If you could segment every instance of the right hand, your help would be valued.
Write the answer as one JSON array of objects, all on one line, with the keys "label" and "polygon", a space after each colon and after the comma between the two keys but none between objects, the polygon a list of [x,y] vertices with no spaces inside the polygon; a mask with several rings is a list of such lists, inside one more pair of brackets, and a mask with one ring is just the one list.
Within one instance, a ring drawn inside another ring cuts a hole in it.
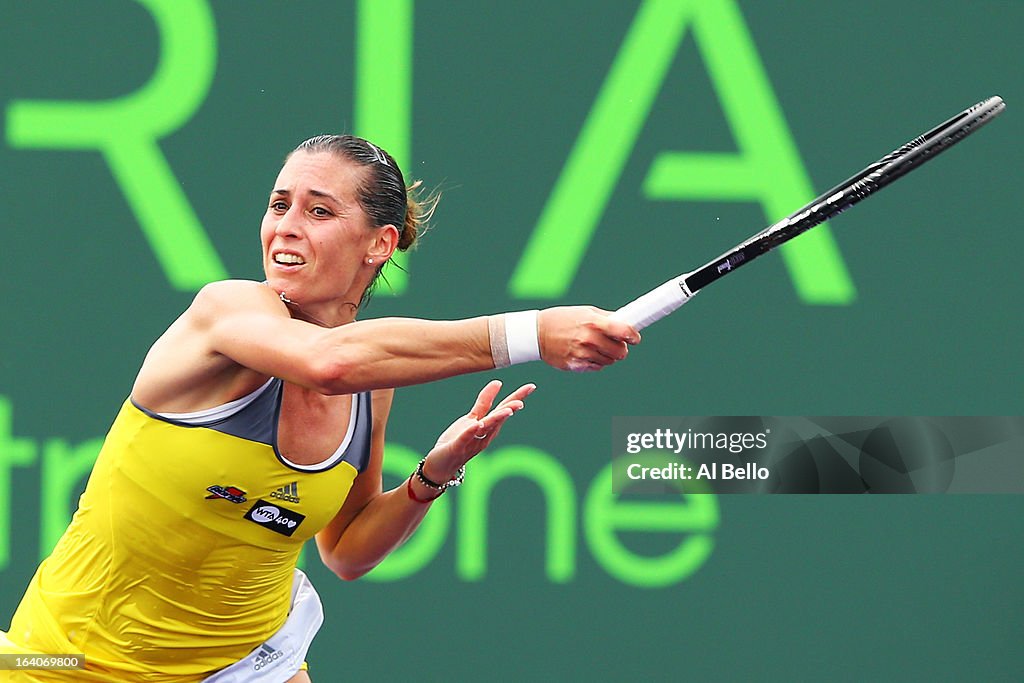
[{"label": "right hand", "polygon": [[611,313],[591,306],[566,306],[541,310],[538,319],[538,335],[542,360],[555,368],[577,372],[594,371],[626,358],[628,354],[628,345],[634,345],[640,342],[640,334],[628,323],[610,318]]}]

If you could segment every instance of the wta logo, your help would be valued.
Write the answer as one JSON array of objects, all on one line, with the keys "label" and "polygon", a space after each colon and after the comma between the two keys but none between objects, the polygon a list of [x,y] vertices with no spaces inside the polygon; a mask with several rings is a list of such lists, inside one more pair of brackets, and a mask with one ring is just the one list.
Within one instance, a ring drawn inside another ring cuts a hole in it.
[{"label": "wta logo", "polygon": [[250,510],[245,514],[244,518],[277,533],[290,537],[305,518],[305,516],[293,510],[269,502],[259,498]]},{"label": "wta logo", "polygon": [[273,506],[268,505],[259,507],[252,512],[252,520],[262,523],[268,523],[274,521],[280,517],[280,510]]}]

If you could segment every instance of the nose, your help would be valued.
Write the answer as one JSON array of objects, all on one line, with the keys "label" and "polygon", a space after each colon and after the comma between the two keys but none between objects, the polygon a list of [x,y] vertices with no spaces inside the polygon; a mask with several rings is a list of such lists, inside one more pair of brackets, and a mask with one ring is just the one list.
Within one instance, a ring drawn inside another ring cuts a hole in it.
[{"label": "nose", "polygon": [[280,219],[275,226],[275,236],[296,238],[302,236],[302,212],[293,205],[288,210]]}]

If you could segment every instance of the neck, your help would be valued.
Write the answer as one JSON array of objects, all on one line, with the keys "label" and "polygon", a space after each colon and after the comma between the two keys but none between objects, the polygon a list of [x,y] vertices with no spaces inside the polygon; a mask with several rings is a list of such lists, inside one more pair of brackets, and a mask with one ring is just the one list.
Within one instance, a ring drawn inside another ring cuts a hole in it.
[{"label": "neck", "polygon": [[278,295],[289,309],[293,318],[306,321],[327,328],[339,326],[353,321],[358,310],[358,304],[344,302],[334,314],[318,316],[307,310],[298,303],[289,299],[283,291]]}]

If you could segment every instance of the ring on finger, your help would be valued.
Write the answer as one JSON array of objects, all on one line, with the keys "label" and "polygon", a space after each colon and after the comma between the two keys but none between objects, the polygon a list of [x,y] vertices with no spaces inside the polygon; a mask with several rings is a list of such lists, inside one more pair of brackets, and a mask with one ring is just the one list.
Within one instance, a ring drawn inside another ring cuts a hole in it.
[{"label": "ring on finger", "polygon": [[480,435],[474,435],[474,438],[480,440],[487,438],[488,434],[484,433],[486,434]]}]

